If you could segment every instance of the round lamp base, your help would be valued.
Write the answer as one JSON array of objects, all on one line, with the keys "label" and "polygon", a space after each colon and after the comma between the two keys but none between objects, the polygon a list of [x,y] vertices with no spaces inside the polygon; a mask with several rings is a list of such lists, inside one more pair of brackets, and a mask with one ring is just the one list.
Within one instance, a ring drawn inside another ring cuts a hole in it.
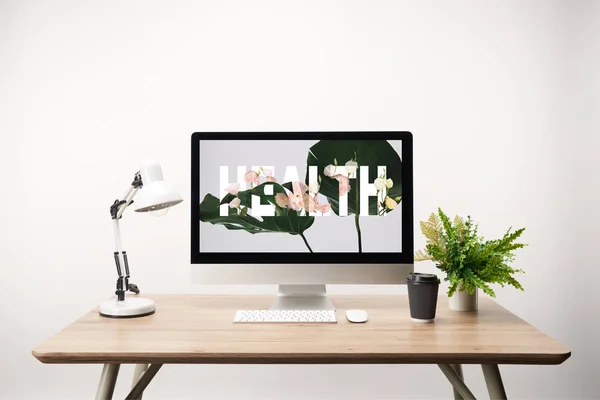
[{"label": "round lamp base", "polygon": [[102,302],[99,308],[99,312],[101,316],[113,318],[131,318],[147,316],[153,314],[156,309],[154,301],[146,298],[126,297],[124,301],[117,301],[116,298]]}]

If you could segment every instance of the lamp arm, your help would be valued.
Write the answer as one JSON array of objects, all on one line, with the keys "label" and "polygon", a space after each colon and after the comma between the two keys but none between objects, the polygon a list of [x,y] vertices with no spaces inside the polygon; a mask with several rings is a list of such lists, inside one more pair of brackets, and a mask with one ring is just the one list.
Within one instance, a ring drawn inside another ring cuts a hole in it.
[{"label": "lamp arm", "polygon": [[[119,222],[126,208],[133,203],[133,199],[143,185],[141,177],[138,171],[135,177],[123,200],[118,199],[111,205],[110,210],[111,216],[113,220],[113,226],[115,245],[114,257],[117,270],[118,277],[116,285],[116,293],[118,301],[125,301],[125,292],[129,290],[137,294],[139,293],[139,289],[136,284],[129,283],[130,273],[127,255],[122,246]],[[124,266],[124,274],[121,266]]]},{"label": "lamp arm", "polygon": [[124,199],[120,200],[118,199],[114,201],[110,208],[111,217],[114,219],[120,219],[128,206],[133,203],[133,199],[139,190],[143,187],[143,183],[139,172],[137,172],[129,188],[124,197]]}]

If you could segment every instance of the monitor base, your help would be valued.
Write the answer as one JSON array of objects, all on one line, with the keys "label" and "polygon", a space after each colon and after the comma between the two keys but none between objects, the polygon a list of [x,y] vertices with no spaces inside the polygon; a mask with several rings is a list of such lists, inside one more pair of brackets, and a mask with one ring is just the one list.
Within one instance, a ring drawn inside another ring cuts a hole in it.
[{"label": "monitor base", "polygon": [[269,309],[276,310],[335,310],[336,308],[327,296],[326,289],[326,285],[294,285],[280,284],[276,299]]}]

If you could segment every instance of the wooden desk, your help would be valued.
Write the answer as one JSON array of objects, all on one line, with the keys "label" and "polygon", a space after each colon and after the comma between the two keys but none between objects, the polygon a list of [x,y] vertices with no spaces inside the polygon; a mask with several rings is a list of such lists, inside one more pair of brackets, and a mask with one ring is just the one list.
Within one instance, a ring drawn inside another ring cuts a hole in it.
[{"label": "wooden desk", "polygon": [[[435,324],[419,324],[411,321],[408,309],[408,300],[405,295],[385,296],[331,296],[337,308],[338,324],[233,324],[236,309],[267,309],[274,296],[231,295],[146,295],[156,301],[157,311],[155,315],[133,319],[112,319],[101,317],[96,310],[91,311],[56,335],[33,349],[32,354],[43,363],[105,363],[96,399],[112,397],[120,363],[137,363],[133,389],[127,398],[140,398],[143,391],[163,364],[178,363],[201,364],[270,364],[275,363],[320,364],[399,363],[438,364],[455,389],[455,398],[474,398],[462,379],[461,364],[481,364],[491,397],[506,397],[497,364],[561,364],[571,355],[568,349],[489,299],[481,298],[478,312],[458,312],[449,310],[447,297],[439,297]],[[363,324],[351,324],[344,318],[345,309],[367,309],[370,321]]]}]

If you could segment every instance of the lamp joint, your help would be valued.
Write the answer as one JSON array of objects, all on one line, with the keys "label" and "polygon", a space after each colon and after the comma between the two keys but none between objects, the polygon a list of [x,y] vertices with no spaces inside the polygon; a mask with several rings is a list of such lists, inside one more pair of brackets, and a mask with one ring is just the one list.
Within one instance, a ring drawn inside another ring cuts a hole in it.
[{"label": "lamp joint", "polygon": [[137,172],[131,185],[135,188],[140,188],[144,185],[143,184],[140,172]]},{"label": "lamp joint", "polygon": [[140,292],[138,286],[132,283],[128,283],[127,288],[130,291],[136,294],[139,294]]},{"label": "lamp joint", "polygon": [[112,219],[117,219],[117,216],[121,205],[126,203],[126,201],[124,200],[118,200],[118,199],[114,201],[110,208],[110,212]]},{"label": "lamp joint", "polygon": [[116,285],[117,289],[115,292],[115,293],[117,296],[118,301],[124,301],[125,299],[125,290],[123,290],[123,283],[121,278],[120,277],[117,281]]}]

